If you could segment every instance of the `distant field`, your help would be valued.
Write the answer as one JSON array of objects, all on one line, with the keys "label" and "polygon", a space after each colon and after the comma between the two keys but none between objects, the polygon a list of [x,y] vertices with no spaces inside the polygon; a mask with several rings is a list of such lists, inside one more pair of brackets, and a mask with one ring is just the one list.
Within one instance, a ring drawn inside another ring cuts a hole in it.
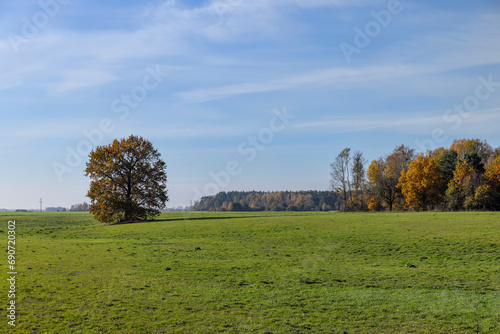
[{"label": "distant field", "polygon": [[18,324],[14,330],[8,326],[6,317],[7,283],[7,253],[1,258],[3,271],[0,287],[2,302],[0,333],[308,333],[500,333],[500,213],[315,213],[165,213],[155,222],[109,226],[101,226],[87,213],[0,214],[1,246],[7,250],[7,221],[16,219],[17,283],[17,308]]}]

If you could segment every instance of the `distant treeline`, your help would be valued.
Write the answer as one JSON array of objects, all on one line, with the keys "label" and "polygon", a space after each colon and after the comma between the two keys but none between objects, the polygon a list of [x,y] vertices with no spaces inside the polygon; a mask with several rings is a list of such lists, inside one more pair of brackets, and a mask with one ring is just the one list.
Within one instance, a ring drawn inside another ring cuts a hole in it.
[{"label": "distant treeline", "polygon": [[293,192],[289,191],[271,192],[258,192],[254,191],[248,192],[235,191],[231,192],[221,192],[213,196],[207,196],[203,197],[193,205],[192,209],[196,211],[323,211],[338,210],[340,207],[339,195],[332,191],[301,191]]},{"label": "distant treeline", "polygon": [[84,202],[85,203],[81,203],[72,205],[69,211],[76,212],[85,212],[90,210],[90,207],[88,203]]}]

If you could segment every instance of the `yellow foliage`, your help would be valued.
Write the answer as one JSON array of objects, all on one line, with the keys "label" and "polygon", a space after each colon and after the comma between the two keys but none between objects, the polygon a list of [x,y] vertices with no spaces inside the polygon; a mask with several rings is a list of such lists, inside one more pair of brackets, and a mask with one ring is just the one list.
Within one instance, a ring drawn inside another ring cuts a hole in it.
[{"label": "yellow foliage", "polygon": [[458,153],[458,157],[461,161],[469,153],[477,153],[482,158],[486,158],[487,155],[491,153],[491,148],[486,141],[482,141],[479,139],[460,139],[458,140],[454,140],[450,148],[454,150]]},{"label": "yellow foliage", "polygon": [[368,168],[367,175],[369,180],[373,187],[374,186],[376,185],[381,174],[380,171],[381,167],[377,162],[376,160],[373,160],[369,166]]},{"label": "yellow foliage", "polygon": [[491,185],[487,184],[483,184],[477,188],[474,198],[474,204],[475,208],[484,210],[493,209],[498,209],[500,206],[499,198],[499,194]]},{"label": "yellow foliage", "polygon": [[389,179],[395,176],[395,172],[393,167],[390,165],[388,163],[384,169],[383,174],[384,177]]},{"label": "yellow foliage", "polygon": [[443,190],[443,184],[439,167],[436,160],[422,155],[420,155],[409,164],[408,171],[403,170],[397,187],[400,188],[405,198],[405,207],[409,209],[409,207],[421,210],[426,210],[429,205],[435,204],[439,203]]},{"label": "yellow foliage", "polygon": [[472,173],[474,173],[474,169],[465,161],[459,161],[456,166],[455,170],[453,174],[453,178],[450,182],[452,186],[460,192],[466,190],[470,185],[472,177]]},{"label": "yellow foliage", "polygon": [[485,174],[485,178],[489,184],[491,184],[498,191],[500,191],[500,155],[499,155],[487,166]]},{"label": "yellow foliage", "polygon": [[371,211],[379,211],[381,207],[381,205],[379,201],[375,197],[371,197],[368,201],[368,209]]}]

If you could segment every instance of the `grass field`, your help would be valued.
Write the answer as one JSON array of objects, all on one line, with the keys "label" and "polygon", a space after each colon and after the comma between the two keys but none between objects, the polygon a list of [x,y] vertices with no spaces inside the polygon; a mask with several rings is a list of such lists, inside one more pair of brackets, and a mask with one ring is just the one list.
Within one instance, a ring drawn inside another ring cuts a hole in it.
[{"label": "grass field", "polygon": [[318,213],[164,213],[157,221],[137,224],[103,226],[94,221],[90,215],[78,213],[0,214],[1,246],[7,250],[7,221],[16,219],[17,295],[17,325],[15,329],[7,324],[7,252],[1,260],[4,268],[0,288],[2,303],[0,333],[318,333],[500,333],[500,213],[412,213],[350,214]]}]

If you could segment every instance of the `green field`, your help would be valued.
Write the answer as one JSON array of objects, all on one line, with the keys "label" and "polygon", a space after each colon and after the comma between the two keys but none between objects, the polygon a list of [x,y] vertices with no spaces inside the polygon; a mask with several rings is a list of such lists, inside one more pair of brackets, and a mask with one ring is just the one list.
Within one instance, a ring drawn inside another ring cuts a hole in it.
[{"label": "green field", "polygon": [[1,281],[2,309],[0,333],[315,333],[500,333],[500,213],[407,213],[317,213],[164,213],[154,222],[108,226],[99,225],[89,214],[72,213],[0,214],[1,246],[7,250],[7,221],[16,219],[17,279],[16,283],[17,315],[15,330],[7,324],[7,252],[2,259],[3,277]]}]

